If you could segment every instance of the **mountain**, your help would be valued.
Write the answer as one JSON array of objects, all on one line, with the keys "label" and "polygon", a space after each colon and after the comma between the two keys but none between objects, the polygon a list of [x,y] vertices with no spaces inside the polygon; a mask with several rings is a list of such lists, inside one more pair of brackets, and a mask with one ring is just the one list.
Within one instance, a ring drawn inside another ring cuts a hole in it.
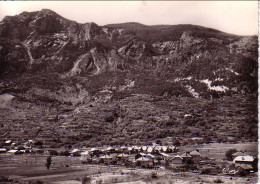
[{"label": "mountain", "polygon": [[[29,125],[38,127],[33,134],[27,131],[26,136],[31,137],[43,137],[48,134],[43,129],[45,124],[55,121],[54,126],[58,135],[68,134],[70,140],[80,137],[81,142],[84,136],[90,142],[94,139],[100,143],[100,131],[110,136],[112,141],[111,129],[123,131],[125,135],[120,138],[125,139],[137,138],[142,131],[152,131],[140,129],[139,125],[148,124],[160,130],[166,130],[173,125],[184,126],[186,121],[181,118],[183,112],[194,111],[202,115],[204,119],[195,118],[195,126],[201,127],[199,123],[213,120],[205,112],[211,102],[221,112],[214,121],[221,125],[225,124],[227,119],[221,117],[228,112],[238,114],[230,119],[241,125],[246,119],[255,123],[257,107],[256,107],[258,72],[258,36],[241,36],[229,34],[213,29],[195,25],[154,25],[150,26],[133,22],[100,26],[92,22],[82,24],[64,18],[51,10],[44,9],[36,12],[24,12],[18,15],[5,17],[0,23],[0,94],[9,94],[15,96],[11,103],[3,106],[2,121],[4,127],[8,128],[13,121],[17,121],[27,129]],[[171,136],[172,132],[168,132],[152,139],[162,138],[166,136]],[[182,133],[188,137],[199,129],[194,128],[191,132]],[[76,128],[78,133],[71,135],[67,132]],[[188,102],[198,104],[198,108],[190,106]],[[244,99],[242,107],[236,102]],[[255,139],[255,134],[244,139]],[[240,134],[229,132],[224,136]],[[252,123],[251,130],[255,128],[256,124]],[[238,111],[245,111],[244,115],[239,114]],[[168,122],[167,126],[157,124]],[[39,135],[38,129],[45,133]],[[165,106],[160,105],[160,101],[164,102]],[[191,121],[185,124],[192,126]],[[15,116],[11,116],[13,112],[17,112]],[[181,98],[187,101],[179,102]],[[236,104],[226,104],[228,101]],[[8,136],[13,135],[10,130]],[[78,131],[77,126],[83,129]],[[47,127],[47,132],[52,132]],[[89,133],[84,134],[83,130]],[[139,102],[144,102],[145,106]],[[228,107],[223,107],[224,103]],[[103,129],[100,128],[102,122]],[[133,126],[129,126],[127,121]],[[149,140],[149,134],[146,139]]]}]

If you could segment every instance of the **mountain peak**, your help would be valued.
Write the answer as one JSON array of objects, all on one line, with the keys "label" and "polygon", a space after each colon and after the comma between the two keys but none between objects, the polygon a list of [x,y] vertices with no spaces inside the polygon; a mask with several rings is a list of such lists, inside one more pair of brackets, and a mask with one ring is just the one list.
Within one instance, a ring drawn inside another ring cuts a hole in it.
[{"label": "mountain peak", "polygon": [[46,14],[53,14],[57,15],[57,13],[49,9],[43,9],[39,11],[39,13]]}]

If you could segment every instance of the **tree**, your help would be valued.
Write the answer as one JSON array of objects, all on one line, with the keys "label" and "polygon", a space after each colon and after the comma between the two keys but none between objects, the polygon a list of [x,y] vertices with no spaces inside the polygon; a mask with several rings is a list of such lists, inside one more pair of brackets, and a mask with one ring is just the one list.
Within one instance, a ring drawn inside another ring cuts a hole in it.
[{"label": "tree", "polygon": [[156,144],[162,145],[162,143],[160,139],[158,139],[157,141],[156,139]]},{"label": "tree", "polygon": [[48,170],[49,170],[50,167],[52,162],[52,157],[50,156],[48,156],[46,160],[46,164],[45,164]]},{"label": "tree", "polygon": [[174,146],[180,146],[181,145],[180,141],[174,138],[172,141]]},{"label": "tree", "polygon": [[60,155],[65,156],[70,156],[70,154],[69,150],[64,150],[66,151],[62,151],[61,150]]},{"label": "tree", "polygon": [[87,176],[86,176],[82,178],[82,184],[87,184],[91,183],[91,178]]},{"label": "tree", "polygon": [[36,146],[42,146],[43,144],[43,142],[39,141],[37,141],[33,144]]},{"label": "tree", "polygon": [[233,154],[237,152],[237,150],[235,149],[229,149],[225,154],[225,155],[227,159],[227,160],[232,161],[233,159]]}]

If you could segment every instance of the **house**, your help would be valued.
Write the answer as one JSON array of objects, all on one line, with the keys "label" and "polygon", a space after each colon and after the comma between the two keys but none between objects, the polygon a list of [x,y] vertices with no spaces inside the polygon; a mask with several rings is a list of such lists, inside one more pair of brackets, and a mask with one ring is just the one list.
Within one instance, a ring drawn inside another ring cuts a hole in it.
[{"label": "house", "polygon": [[6,153],[7,150],[4,148],[0,148],[0,155],[2,153]]},{"label": "house", "polygon": [[4,143],[5,146],[10,146],[12,144],[12,140],[6,140]]},{"label": "house", "polygon": [[127,162],[129,162],[129,157],[130,155],[123,153],[121,154],[120,154],[116,156],[117,162],[117,164],[122,165],[123,165]]},{"label": "house", "polygon": [[238,164],[252,164],[255,159],[255,157],[247,155],[248,156],[239,156],[235,157],[235,160],[234,158],[233,163]]},{"label": "house", "polygon": [[189,118],[193,118],[193,115],[191,114],[184,114],[184,118],[191,119]]},{"label": "house", "polygon": [[13,154],[17,154],[18,152],[18,150],[16,150],[12,149],[14,150],[10,150],[6,153]]},{"label": "house", "polygon": [[256,158],[252,156],[247,155],[245,156],[238,156],[233,160],[233,164],[234,163],[238,166],[243,167],[241,168],[253,169],[253,166],[257,164],[257,158]]},{"label": "house", "polygon": [[35,142],[33,140],[29,140],[24,143],[25,146],[30,146],[34,145]]},{"label": "house", "polygon": [[127,147],[123,146],[121,146],[119,150],[124,153],[127,153],[128,151]]},{"label": "house", "polygon": [[170,159],[170,155],[165,153],[160,153],[162,157],[162,161],[163,159],[164,161]]},{"label": "house", "polygon": [[235,160],[234,158],[233,163],[235,163],[235,165],[240,167],[248,171],[253,170],[258,170],[256,169],[257,167],[257,162],[258,164],[257,158],[256,158],[252,156],[247,155],[245,156],[239,156],[235,157]]},{"label": "house", "polygon": [[178,156],[174,156],[170,161],[169,165],[173,167],[179,167],[183,166],[183,158],[181,156],[177,155]]},{"label": "house", "polygon": [[73,156],[81,156],[81,153],[82,151],[78,149],[74,149],[69,153]]},{"label": "house", "polygon": [[104,151],[104,152],[109,153],[115,153],[116,151],[114,148],[110,147],[109,147],[105,150]]},{"label": "house", "polygon": [[177,152],[178,151],[177,147],[173,146],[168,146],[166,152],[166,153],[170,153]]},{"label": "house", "polygon": [[181,156],[183,158],[183,162],[184,161],[191,159],[192,159],[192,157],[188,152],[184,152]]},{"label": "house", "polygon": [[100,157],[99,158],[99,163],[105,163],[103,164],[109,165],[114,164],[115,159],[114,158],[113,156],[105,154],[106,155],[104,155]]},{"label": "house", "polygon": [[193,150],[193,151],[189,153],[192,157],[193,161],[197,162],[198,161],[199,161],[201,157],[201,153],[200,155],[199,150]]},{"label": "house", "polygon": [[153,160],[150,158],[143,156],[141,157],[136,160],[136,166],[147,167],[145,168],[149,167],[152,167],[153,165]]},{"label": "house", "polygon": [[118,159],[119,160],[128,160],[129,156],[128,154],[127,154],[124,153],[120,154],[116,156]]},{"label": "house", "polygon": [[83,151],[85,152],[81,152],[80,155],[80,160],[83,161],[88,161],[86,160],[91,159],[91,156],[89,151]]}]

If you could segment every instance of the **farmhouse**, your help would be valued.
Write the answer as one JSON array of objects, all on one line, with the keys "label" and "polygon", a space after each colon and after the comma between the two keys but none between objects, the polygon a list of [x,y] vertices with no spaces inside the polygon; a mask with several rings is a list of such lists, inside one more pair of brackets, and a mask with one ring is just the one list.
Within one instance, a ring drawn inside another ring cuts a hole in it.
[{"label": "farmhouse", "polygon": [[183,158],[181,156],[177,155],[178,156],[174,156],[170,161],[170,166],[175,167],[179,167],[183,166]]},{"label": "farmhouse", "polygon": [[248,156],[240,156],[234,157],[236,158],[232,161],[236,164],[252,164],[255,159],[255,157],[247,155]]},{"label": "farmhouse", "polygon": [[184,161],[192,158],[192,157],[188,152],[184,152],[181,156],[182,157]]},{"label": "farmhouse", "polygon": [[99,162],[102,163],[109,165],[109,164],[113,164],[114,160],[114,157],[110,155],[104,154],[106,155],[104,155],[100,157],[99,158]]},{"label": "farmhouse", "polygon": [[170,157],[170,155],[165,153],[160,153],[162,156],[163,161],[164,160],[168,160]]},{"label": "farmhouse", "polygon": [[90,151],[85,151],[80,153],[81,157],[80,159],[83,161],[84,161],[91,158],[91,156],[89,152]]},{"label": "farmhouse", "polygon": [[117,159],[120,160],[128,161],[129,155],[124,153],[117,155]]},{"label": "farmhouse", "polygon": [[255,166],[257,166],[258,160],[257,158],[252,156],[247,155],[245,156],[239,156],[235,157],[234,161],[233,159],[233,164],[234,162],[237,166],[241,166],[243,168],[248,168],[246,169],[250,168],[250,169]]},{"label": "farmhouse", "polygon": [[257,171],[258,158],[257,160],[257,158],[252,156],[247,155],[245,156],[239,156],[235,157],[235,160],[234,158],[233,163],[235,163],[235,165],[240,167],[247,171],[253,171],[251,170]]},{"label": "farmhouse", "polygon": [[74,149],[69,153],[74,156],[81,155],[81,153],[82,151],[78,149]]},{"label": "farmhouse", "polygon": [[152,167],[153,165],[153,160],[147,157],[143,156],[141,157],[136,160],[136,164],[137,166],[148,167]]},{"label": "farmhouse", "polygon": [[199,150],[193,150],[193,151],[189,153],[192,157],[193,160],[197,162],[198,161],[200,160],[201,154],[200,155]]}]

